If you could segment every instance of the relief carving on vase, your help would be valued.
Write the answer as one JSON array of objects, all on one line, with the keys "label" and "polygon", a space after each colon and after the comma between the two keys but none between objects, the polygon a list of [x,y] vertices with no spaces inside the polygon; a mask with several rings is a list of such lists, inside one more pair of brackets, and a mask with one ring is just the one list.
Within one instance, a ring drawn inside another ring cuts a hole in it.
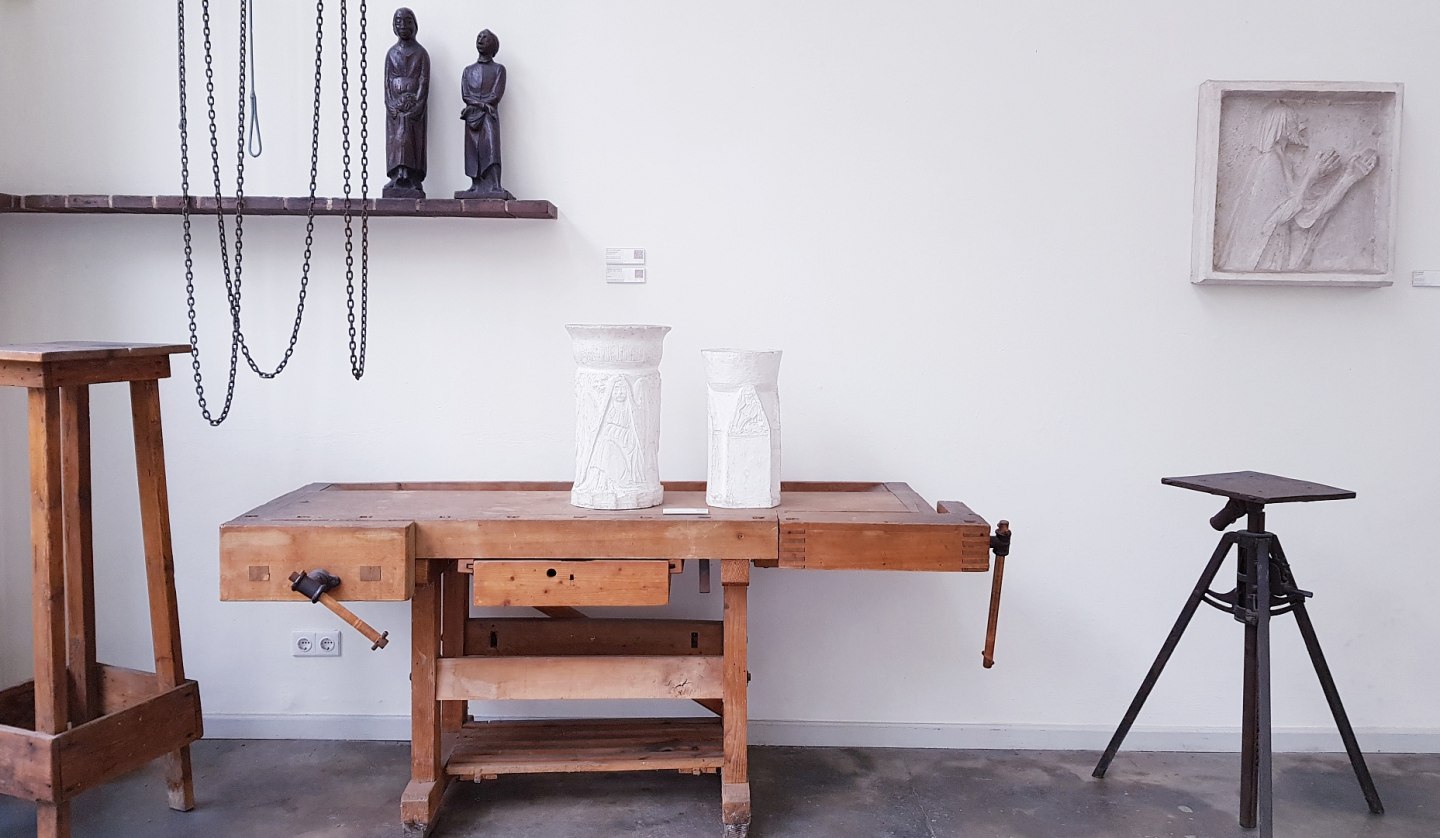
[{"label": "relief carving on vase", "polygon": [[633,509],[657,506],[664,500],[658,465],[661,386],[658,367],[667,326],[625,326],[569,325],[577,368],[575,380],[576,406],[576,460],[571,502],[575,506],[594,509]]},{"label": "relief carving on vase", "polygon": [[722,508],[769,508],[779,505],[781,433],[778,391],[778,375],[781,351],[703,350],[708,387],[707,404],[709,431],[709,450],[707,476],[707,504]]}]

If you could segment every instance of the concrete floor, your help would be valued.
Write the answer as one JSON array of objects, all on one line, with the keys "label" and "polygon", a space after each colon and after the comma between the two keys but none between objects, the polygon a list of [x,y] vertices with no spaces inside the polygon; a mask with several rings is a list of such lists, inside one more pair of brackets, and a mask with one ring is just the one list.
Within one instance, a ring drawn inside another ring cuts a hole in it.
[{"label": "concrete floor", "polygon": [[[1238,756],[1227,754],[1120,753],[1104,782],[1089,777],[1097,753],[1068,752],[752,747],[753,838],[1057,838],[1107,836],[1162,838],[1254,836],[1236,823]],[[187,814],[166,809],[163,779],[155,765],[81,796],[72,805],[76,838],[362,838],[399,836],[398,798],[408,776],[408,743],[222,740],[197,742],[193,754],[198,808]],[[450,790],[435,837],[480,836],[499,838],[720,838],[718,778],[657,773],[511,777],[481,784],[460,784]],[[1440,836],[1440,755],[1372,755],[1368,760],[1387,811],[1382,817],[1369,815],[1344,755],[1276,755],[1276,836],[1291,838]],[[33,835],[33,805],[0,796],[0,837]]]}]

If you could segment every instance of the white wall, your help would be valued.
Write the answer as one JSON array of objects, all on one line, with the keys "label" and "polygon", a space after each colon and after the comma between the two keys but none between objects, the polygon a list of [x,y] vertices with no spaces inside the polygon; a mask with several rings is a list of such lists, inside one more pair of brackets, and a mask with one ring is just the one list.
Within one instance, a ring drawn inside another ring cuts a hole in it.
[{"label": "white wall", "polygon": [[[762,740],[1097,746],[1114,726],[1211,549],[1214,499],[1159,485],[1160,476],[1251,468],[1357,489],[1356,501],[1273,508],[1269,524],[1285,539],[1349,709],[1367,747],[1440,748],[1437,570],[1440,440],[1428,424],[1440,411],[1431,364],[1440,352],[1440,292],[1407,285],[1411,269],[1439,268],[1440,94],[1432,43],[1440,6],[1426,0],[1241,2],[781,3],[555,2],[411,0],[434,65],[428,189],[436,196],[462,186],[458,78],[479,27],[499,32],[511,83],[504,107],[505,183],[520,196],[554,200],[558,222],[382,219],[373,222],[370,371],[359,384],[347,375],[339,223],[324,220],[305,331],[291,371],[273,383],[242,377],[233,418],[216,430],[199,420],[185,358],[162,388],[186,666],[201,683],[212,732],[266,732],[265,716],[318,714],[353,734],[405,730],[408,611],[401,603],[356,608],[397,639],[388,652],[369,654],[352,634],[342,659],[298,662],[286,654],[290,631],[339,625],[309,605],[218,603],[217,525],[307,481],[569,478],[572,363],[563,322],[667,322],[662,473],[669,480],[704,476],[702,346],[781,347],[787,478],[907,480],[928,499],[962,499],[983,515],[1015,522],[996,668],[979,668],[988,576],[757,572],[752,592],[752,713]],[[1396,286],[1378,290],[1193,287],[1188,281],[1197,85],[1206,78],[1403,81],[1406,85]],[[173,3],[6,0],[0,4],[0,192],[178,192]],[[0,341],[187,338],[178,217],[0,216]],[[124,388],[95,389],[96,526],[102,659],[141,667],[149,654]],[[265,155],[246,169],[249,194],[298,194],[305,191],[311,14],[302,4],[261,3],[258,26]],[[1197,744],[1188,731],[1238,727],[1241,627],[1209,609],[1200,614],[1140,722],[1160,745]],[[0,684],[29,673],[28,525],[23,393],[4,390],[0,408]],[[276,358],[293,302],[304,222],[255,218],[247,222],[246,317],[262,359]],[[1276,627],[1275,723],[1302,738],[1332,726],[1297,637],[1286,620]],[[203,346],[212,404],[222,398],[227,335],[210,222],[200,218]],[[605,245],[650,247],[652,282],[640,287],[604,286],[599,263]],[[192,9],[192,155],[199,190],[207,182],[197,8]],[[222,113],[233,120],[233,3],[216,3]],[[718,614],[718,595],[698,596],[692,570],[678,583],[673,614]],[[331,95],[322,192],[339,189]],[[375,6],[375,86],[392,8]],[[375,158],[383,160],[383,118],[375,105]]]}]

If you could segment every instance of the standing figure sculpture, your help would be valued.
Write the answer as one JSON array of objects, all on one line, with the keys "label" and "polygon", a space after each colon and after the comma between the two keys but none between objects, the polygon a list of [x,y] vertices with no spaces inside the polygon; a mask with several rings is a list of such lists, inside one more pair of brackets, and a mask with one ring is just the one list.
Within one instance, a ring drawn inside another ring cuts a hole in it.
[{"label": "standing figure sculpture", "polygon": [[409,8],[401,7],[394,12],[393,29],[399,40],[387,53],[385,67],[386,138],[387,174],[391,179],[383,189],[383,196],[389,198],[424,198],[423,182],[426,175],[427,110],[430,67],[428,52],[415,39],[419,27],[414,14]]},{"label": "standing figure sculpture", "polygon": [[469,189],[455,192],[455,198],[488,198],[511,199],[513,195],[501,187],[501,158],[498,107],[505,91],[506,73],[504,66],[492,60],[499,50],[499,40],[489,29],[480,32],[475,43],[479,60],[462,71],[461,92],[465,107],[460,116],[466,123],[465,146],[465,172],[472,182]]}]

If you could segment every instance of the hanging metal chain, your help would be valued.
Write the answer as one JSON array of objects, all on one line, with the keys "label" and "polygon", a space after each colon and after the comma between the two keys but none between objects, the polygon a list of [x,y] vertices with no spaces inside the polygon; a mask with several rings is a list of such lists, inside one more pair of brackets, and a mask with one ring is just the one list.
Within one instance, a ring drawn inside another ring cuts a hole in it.
[{"label": "hanging metal chain", "polygon": [[243,262],[245,149],[245,111],[246,89],[245,70],[247,63],[248,41],[247,23],[248,17],[248,0],[239,0],[240,21],[238,54],[239,76],[237,101],[235,218],[233,271],[226,244],[225,215],[220,209],[223,199],[223,191],[219,156],[209,5],[209,0],[203,0],[207,92],[213,181],[217,211],[216,216],[219,233],[219,244],[234,332],[238,338],[242,352],[248,357],[240,321],[241,303],[240,299]]},{"label": "hanging metal chain", "polygon": [[[193,374],[198,402],[203,417],[211,426],[217,426],[225,420],[231,408],[237,372],[239,347],[238,324],[232,319],[232,340],[226,396],[224,405],[218,417],[212,416],[207,404],[202,380],[196,318],[196,304],[194,291],[193,246],[190,212],[191,205],[189,171],[187,65],[185,45],[186,41],[185,0],[177,0],[178,31],[178,66],[180,117],[180,135],[182,203],[181,208],[184,244],[189,336]],[[208,21],[208,0],[204,11]]]},{"label": "hanging metal chain", "polygon": [[240,60],[241,74],[238,109],[241,123],[237,129],[240,147],[240,156],[236,192],[236,242],[233,272],[224,213],[220,211],[222,191],[214,76],[211,20],[209,0],[202,0],[202,14],[206,87],[209,125],[209,134],[220,256],[235,335],[243,350],[243,335],[239,335],[239,313],[238,284],[243,264],[243,186],[244,176],[243,161],[244,71],[246,52],[246,44],[244,27],[246,0],[240,0],[241,13]]},{"label": "hanging metal chain", "polygon": [[361,336],[357,346],[354,279],[355,271],[352,202],[352,166],[350,120],[349,32],[347,0],[339,0],[340,26],[342,145],[347,311],[351,371],[354,378],[360,379],[364,372],[364,351],[368,309],[368,121],[366,106],[368,102],[367,11],[364,0],[360,4],[360,63],[362,163],[361,180],[362,253],[361,268],[362,303],[361,316]]},{"label": "hanging metal chain", "polygon": [[202,1],[202,17],[210,147],[220,254],[232,326],[232,344],[225,403],[219,416],[211,416],[205,396],[199,356],[196,303],[194,292],[193,249],[190,215],[188,138],[188,114],[185,53],[184,0],[179,0],[179,70],[181,103],[182,223],[185,239],[187,308],[193,370],[198,402],[204,418],[214,427],[225,421],[233,402],[238,352],[246,351],[240,321],[240,282],[243,263],[243,216],[245,72],[247,49],[248,0],[240,0],[241,22],[239,48],[240,76],[237,133],[237,173],[235,251],[233,272],[227,239],[224,215],[221,211],[222,189],[219,159],[218,127],[214,89],[213,45],[209,0]]},{"label": "hanging metal chain", "polygon": [[[323,61],[324,0],[317,0],[316,14],[315,67],[313,98],[310,173],[305,244],[299,289],[297,294],[296,313],[289,338],[281,359],[272,371],[266,372],[254,361],[244,335],[240,334],[240,347],[247,363],[253,372],[263,379],[273,379],[286,368],[294,353],[303,321],[312,261],[317,198],[321,90]],[[235,301],[238,315],[240,300],[237,280]]]},{"label": "hanging metal chain", "polygon": [[355,321],[353,287],[349,284],[347,275],[347,311],[351,368],[353,377],[358,380],[364,376],[368,327],[368,243],[369,221],[368,174],[369,170],[368,69],[368,17],[367,0],[359,0],[360,74],[361,101],[360,110],[361,158],[361,303],[358,351]]},{"label": "hanging metal chain", "polygon": [[[199,355],[190,195],[185,0],[177,0],[182,192],[182,222],[184,230],[187,304],[192,362],[198,402],[205,420],[215,427],[227,419],[233,400],[239,356],[260,378],[275,378],[285,369],[293,355],[302,325],[312,263],[317,197],[323,62],[324,0],[317,0],[310,172],[304,256],[292,330],[281,360],[271,372],[262,370],[252,356],[241,325],[242,293],[247,57],[250,56],[251,104],[254,108],[253,56],[250,52],[253,21],[252,0],[239,0],[240,20],[237,125],[234,255],[232,263],[222,205],[223,193],[219,157],[218,122],[215,99],[210,0],[202,0],[205,70],[212,169],[221,262],[232,325],[232,342],[225,403],[219,417],[211,416],[205,395]],[[363,377],[368,320],[368,36],[366,0],[360,0],[361,170],[361,300],[358,342],[355,320],[348,51],[348,26],[346,0],[341,0],[342,117],[346,238],[347,298],[352,376]],[[251,121],[252,132],[258,132],[258,113]]]}]

